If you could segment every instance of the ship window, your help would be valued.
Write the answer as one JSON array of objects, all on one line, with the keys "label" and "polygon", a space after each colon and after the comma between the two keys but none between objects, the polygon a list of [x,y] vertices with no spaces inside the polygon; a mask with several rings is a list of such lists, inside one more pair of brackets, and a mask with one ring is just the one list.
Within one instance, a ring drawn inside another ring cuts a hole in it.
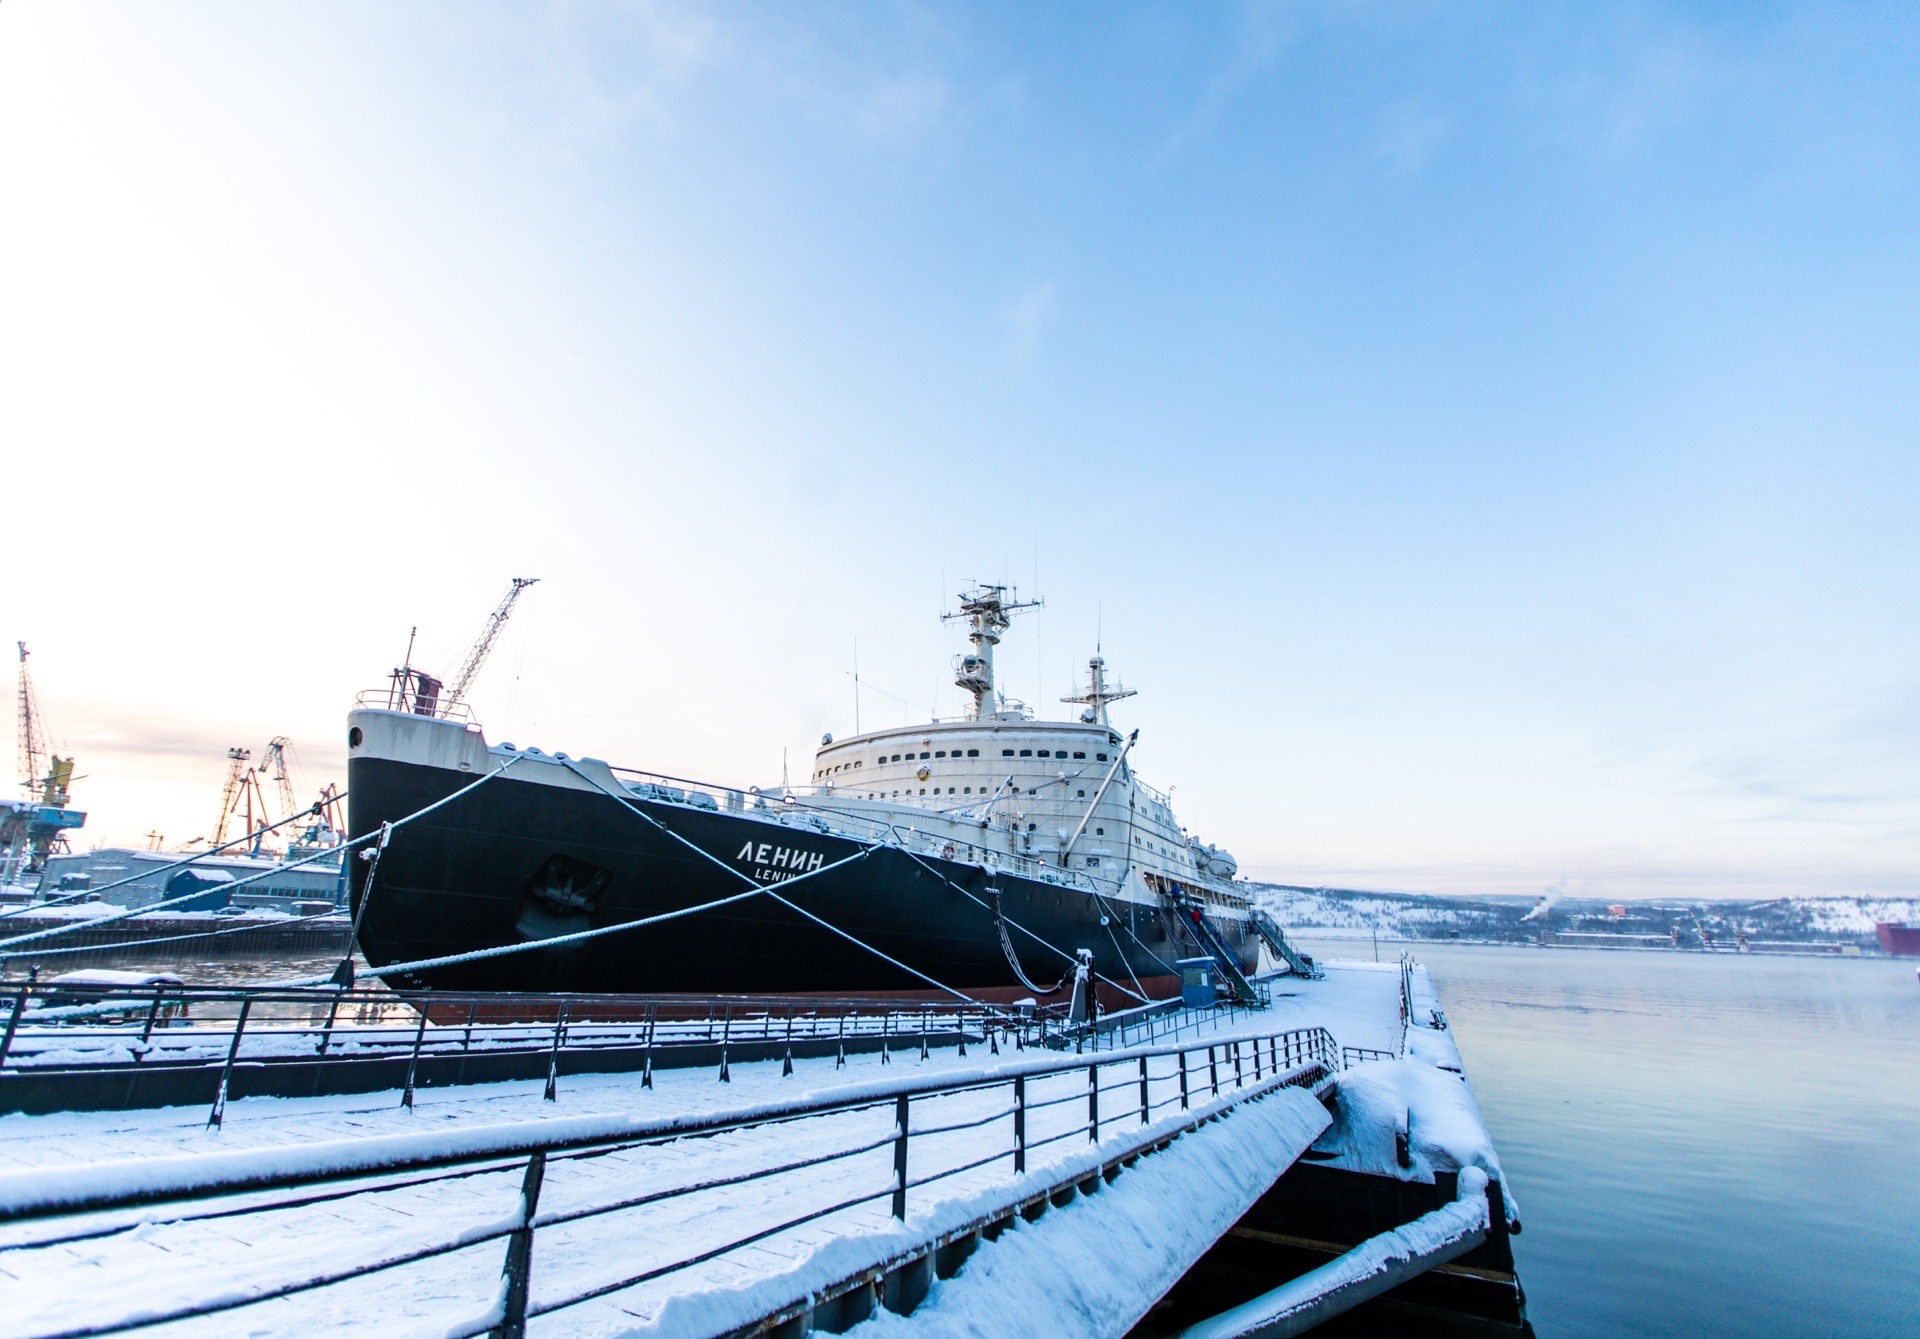
[{"label": "ship window", "polygon": [[1077,798],[1085,798],[1087,792],[1083,789],[1077,790]]},{"label": "ship window", "polygon": [[[1044,758],[1052,756],[1049,751],[1050,750],[1042,749],[1038,751],[1037,756]],[[1060,756],[1065,757],[1064,753]]]},{"label": "ship window", "polygon": [[1028,831],[1031,832],[1037,831],[1037,823],[1028,823]]},{"label": "ship window", "polygon": [[1098,856],[1090,856],[1086,858],[1086,867],[1098,867],[1100,862]]},{"label": "ship window", "polygon": [[1096,827],[1096,835],[1100,836],[1104,835],[1104,827]]},{"label": "ship window", "polygon": [[919,789],[919,794],[922,796],[926,795],[927,791],[924,787]]},{"label": "ship window", "polygon": [[970,749],[966,752],[968,757],[975,757],[979,756],[979,749]]},{"label": "ship window", "polygon": [[934,755],[937,758],[944,758],[948,755],[943,751],[936,751]]},{"label": "ship window", "polygon": [[1032,750],[1028,749],[1019,750],[1019,756],[1024,757],[1032,756]]},{"label": "ship window", "polygon": [[1105,753],[1096,753],[1096,760],[1104,762],[1108,760],[1108,755]]},{"label": "ship window", "polygon": [[972,789],[970,786],[964,788],[964,793],[968,794],[972,794]]},{"label": "ship window", "polygon": [[1016,755],[1013,749],[1003,749],[1001,752],[1001,756],[1006,757],[1012,757]]},{"label": "ship window", "polygon": [[927,760],[930,754],[926,752],[922,752],[918,755],[920,760]]},{"label": "ship window", "polygon": [[901,755],[892,755],[891,760],[893,762],[898,762],[902,760]]}]

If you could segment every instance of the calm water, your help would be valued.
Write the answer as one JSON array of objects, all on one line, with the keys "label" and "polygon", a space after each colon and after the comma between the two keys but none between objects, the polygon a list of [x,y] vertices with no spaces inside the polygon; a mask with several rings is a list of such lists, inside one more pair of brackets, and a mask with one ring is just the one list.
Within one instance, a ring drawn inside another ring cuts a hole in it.
[{"label": "calm water", "polygon": [[[1514,1244],[1531,1318],[1543,1339],[1589,1336],[1767,1336],[1920,1335],[1920,988],[1912,962],[1422,945],[1414,951],[1435,977],[1486,1120],[1514,1188],[1525,1231]],[[1309,949],[1329,958],[1371,956],[1367,945],[1323,943]]]}]

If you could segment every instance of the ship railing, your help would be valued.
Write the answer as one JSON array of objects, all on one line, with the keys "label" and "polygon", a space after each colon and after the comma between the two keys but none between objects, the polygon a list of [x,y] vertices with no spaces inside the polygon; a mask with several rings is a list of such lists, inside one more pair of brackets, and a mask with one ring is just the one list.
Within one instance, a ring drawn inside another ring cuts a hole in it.
[{"label": "ship railing", "polygon": [[1087,872],[1039,857],[1007,852],[959,837],[902,825],[898,818],[878,818],[845,805],[846,795],[824,786],[765,790],[755,787],[740,789],[624,767],[609,768],[635,798],[754,816],[792,826],[811,826],[822,833],[880,845],[893,846],[925,857],[954,860],[1019,876],[1112,895],[1117,881],[1100,879]]},{"label": "ship railing", "polygon": [[391,686],[362,690],[355,695],[354,704],[356,709],[389,711],[463,723],[471,726],[477,724],[477,719],[466,701],[450,702],[443,698],[425,698],[415,692]]},{"label": "ship railing", "polygon": [[[993,1067],[884,1079],[799,1098],[716,1111],[585,1116],[282,1147],[266,1158],[256,1149],[120,1164],[0,1172],[0,1271],[36,1282],[31,1313],[12,1316],[33,1332],[102,1335],[233,1312],[296,1329],[307,1297],[332,1319],[357,1306],[378,1314],[378,1325],[430,1326],[451,1336],[524,1335],[528,1321],[548,1315],[566,1329],[624,1325],[692,1292],[714,1300],[721,1274],[735,1289],[750,1247],[776,1251],[782,1267],[832,1233],[831,1274],[803,1270],[789,1288],[757,1284],[752,1310],[707,1328],[748,1330],[861,1314],[874,1302],[907,1312],[979,1242],[1112,1180],[1205,1123],[1290,1087],[1320,1093],[1337,1076],[1340,1049],[1324,1028],[1304,1028],[1081,1056],[1026,1057]],[[166,1250],[167,1270],[137,1294],[85,1286],[72,1273],[134,1268]],[[248,1242],[245,1258],[200,1246],[212,1238]]]}]

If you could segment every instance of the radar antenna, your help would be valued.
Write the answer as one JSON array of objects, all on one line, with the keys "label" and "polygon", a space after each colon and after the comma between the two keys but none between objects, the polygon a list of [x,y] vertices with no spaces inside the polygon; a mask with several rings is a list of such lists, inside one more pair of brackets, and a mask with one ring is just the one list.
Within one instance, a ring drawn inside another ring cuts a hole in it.
[{"label": "radar antenna", "polygon": [[949,623],[964,620],[970,624],[969,638],[975,651],[955,657],[956,685],[973,694],[974,702],[967,719],[980,721],[1005,711],[1005,699],[996,692],[993,667],[993,649],[1009,626],[1013,613],[1044,605],[1042,598],[1019,602],[1017,592],[1005,586],[979,584],[959,594],[959,612],[941,615],[942,621]]},{"label": "radar antenna", "polygon": [[1089,724],[1109,725],[1106,709],[1108,703],[1137,695],[1137,690],[1128,689],[1116,682],[1110,686],[1106,683],[1104,672],[1105,664],[1103,656],[1097,654],[1089,660],[1089,685],[1086,690],[1060,699],[1063,703],[1086,704],[1086,709],[1080,716]]}]

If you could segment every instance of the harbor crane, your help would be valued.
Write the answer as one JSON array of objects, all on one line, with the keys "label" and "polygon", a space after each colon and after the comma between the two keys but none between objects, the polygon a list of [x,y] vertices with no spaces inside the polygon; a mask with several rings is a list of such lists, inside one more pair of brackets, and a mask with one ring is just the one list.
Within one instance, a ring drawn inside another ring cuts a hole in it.
[{"label": "harbor crane", "polygon": [[0,801],[0,874],[10,880],[16,873],[42,870],[48,855],[68,849],[64,830],[82,825],[86,814],[67,808],[76,759],[52,753],[28,664],[29,650],[24,640],[16,643],[18,652],[18,762],[23,801]]},{"label": "harbor crane", "polygon": [[459,669],[445,695],[445,702],[449,707],[462,701],[503,629],[520,594],[539,579],[515,577],[511,579],[511,586],[501,602],[489,616],[480,636]]},{"label": "harbor crane", "polygon": [[46,752],[43,728],[32,685],[28,664],[29,651],[25,642],[18,643],[18,737],[17,752],[21,787],[30,795],[40,783],[40,759]]},{"label": "harbor crane", "polygon": [[284,736],[275,736],[268,743],[256,771],[261,774],[271,773],[272,780],[276,783],[280,805],[281,819],[292,817],[301,806],[296,802],[290,763],[291,740]]},{"label": "harbor crane", "polygon": [[394,684],[389,704],[396,709],[429,716],[445,714],[462,702],[504,627],[521,593],[540,579],[514,577],[504,598],[488,617],[478,638],[449,684],[411,665],[412,641],[410,637],[406,663],[391,674]]},{"label": "harbor crane", "polygon": [[210,843],[215,848],[225,843],[229,826],[234,817],[244,814],[244,830],[248,835],[267,825],[265,799],[259,780],[259,771],[251,766],[251,750],[239,746],[228,749],[229,769],[223,793],[220,813]]}]

